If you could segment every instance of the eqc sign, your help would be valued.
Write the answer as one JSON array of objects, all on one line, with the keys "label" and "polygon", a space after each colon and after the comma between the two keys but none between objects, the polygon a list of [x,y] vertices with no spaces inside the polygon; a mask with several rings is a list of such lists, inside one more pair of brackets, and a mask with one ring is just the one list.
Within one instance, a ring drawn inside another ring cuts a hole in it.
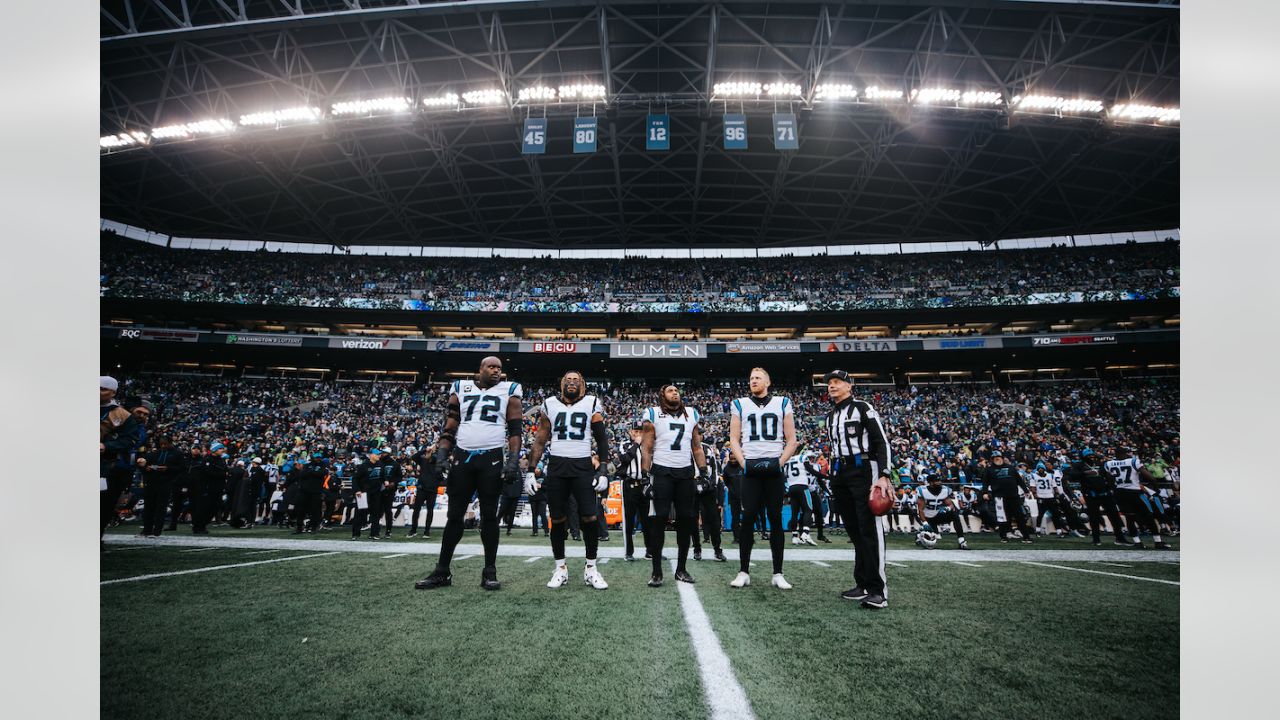
[{"label": "eqc sign", "polygon": [[706,357],[706,346],[698,343],[617,343],[610,345],[610,358],[691,358],[702,359]]}]

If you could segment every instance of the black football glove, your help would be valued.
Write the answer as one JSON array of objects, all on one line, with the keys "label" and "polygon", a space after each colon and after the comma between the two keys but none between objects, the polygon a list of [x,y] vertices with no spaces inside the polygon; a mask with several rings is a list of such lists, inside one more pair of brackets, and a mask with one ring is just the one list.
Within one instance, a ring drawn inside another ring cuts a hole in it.
[{"label": "black football glove", "polygon": [[512,485],[521,482],[521,475],[519,469],[519,458],[518,454],[509,454],[503,468],[503,476],[504,482],[508,485]]},{"label": "black football glove", "polygon": [[654,497],[653,478],[652,473],[646,472],[642,474],[641,480],[643,488],[643,496],[650,499]]},{"label": "black football glove", "polygon": [[451,463],[451,453],[449,449],[437,446],[433,458],[433,462],[442,476],[447,474]]},{"label": "black football glove", "polygon": [[696,491],[698,494],[702,494],[708,491],[710,487],[710,476],[709,469],[705,466],[697,469],[696,482]]}]

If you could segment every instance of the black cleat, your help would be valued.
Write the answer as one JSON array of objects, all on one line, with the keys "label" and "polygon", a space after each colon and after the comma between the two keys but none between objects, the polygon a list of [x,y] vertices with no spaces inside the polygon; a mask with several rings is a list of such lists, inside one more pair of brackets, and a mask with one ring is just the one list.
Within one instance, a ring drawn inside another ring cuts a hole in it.
[{"label": "black cleat", "polygon": [[650,587],[659,587],[663,585],[663,577],[661,573],[656,573],[652,575],[647,584]]},{"label": "black cleat", "polygon": [[693,553],[693,559],[696,561],[701,561],[702,559],[702,554],[700,550],[699,550]]},{"label": "black cleat", "polygon": [[674,577],[677,581],[692,584],[695,582],[693,577],[685,570],[676,570]]},{"label": "black cleat", "polygon": [[635,560],[634,556],[630,555],[626,555],[624,558],[624,561],[629,562],[634,562]]},{"label": "black cleat", "polygon": [[482,579],[480,584],[483,589],[491,591],[501,589],[501,584],[496,578],[496,568],[493,566],[485,566],[482,571]]},{"label": "black cleat", "polygon": [[859,587],[856,587],[842,592],[840,596],[844,599],[856,601],[860,601],[868,597],[869,592]]},{"label": "black cleat", "polygon": [[717,549],[715,552],[715,560],[719,562],[726,562],[727,560],[722,550]]},{"label": "black cleat", "polygon": [[438,568],[425,578],[415,583],[415,589],[432,589],[451,585],[452,577],[448,570],[442,570]]},{"label": "black cleat", "polygon": [[830,544],[832,541],[828,539],[825,535],[819,533],[817,539],[820,542]]},{"label": "black cleat", "polygon": [[406,536],[406,538],[413,538],[417,535],[416,531],[410,531]]},{"label": "black cleat", "polygon": [[861,600],[862,607],[870,609],[883,609],[887,607],[887,600],[883,595],[877,594],[870,594]]},{"label": "black cleat", "polygon": [[645,559],[652,559],[652,556],[650,551],[646,550],[645,555],[644,554]]},{"label": "black cleat", "polygon": [[1167,543],[1163,542],[1158,542],[1154,544],[1154,548],[1158,550],[1173,550],[1173,547]]}]

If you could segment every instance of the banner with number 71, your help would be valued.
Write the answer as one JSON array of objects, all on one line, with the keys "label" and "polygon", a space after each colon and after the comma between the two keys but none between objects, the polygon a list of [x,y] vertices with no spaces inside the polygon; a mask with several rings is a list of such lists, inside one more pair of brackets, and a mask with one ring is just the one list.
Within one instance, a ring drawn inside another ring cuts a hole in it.
[{"label": "banner with number 71", "polygon": [[798,150],[798,132],[795,113],[774,113],[772,117],[773,121],[773,136],[775,150]]}]

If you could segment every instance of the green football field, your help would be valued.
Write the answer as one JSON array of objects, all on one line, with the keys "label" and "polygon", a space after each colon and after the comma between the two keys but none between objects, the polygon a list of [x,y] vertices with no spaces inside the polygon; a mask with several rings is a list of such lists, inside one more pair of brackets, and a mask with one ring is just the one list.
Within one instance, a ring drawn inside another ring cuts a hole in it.
[{"label": "green football field", "polygon": [[[105,718],[331,717],[336,718],[884,718],[1168,718],[1178,716],[1179,554],[1135,551],[1070,539],[1003,545],[989,536],[972,536],[973,553],[912,550],[908,536],[890,537],[890,608],[871,612],[837,596],[852,584],[852,552],[838,535],[834,544],[792,552],[784,570],[794,590],[769,588],[768,545],[756,544],[752,587],[731,589],[736,561],[689,563],[697,584],[677,587],[668,566],[666,586],[647,588],[648,562],[623,563],[620,534],[601,546],[608,591],[596,591],[581,583],[581,545],[569,543],[571,584],[555,591],[544,586],[552,568],[547,540],[516,530],[497,561],[501,592],[479,589],[478,535],[468,530],[454,565],[454,587],[417,592],[412,584],[432,568],[438,534],[429,541],[350,541],[342,530],[294,538],[276,528],[235,532],[221,527],[200,538],[181,531],[154,542],[135,539],[129,526],[113,530],[101,558],[101,712]],[[668,532],[666,557],[675,557],[674,534]]]}]

